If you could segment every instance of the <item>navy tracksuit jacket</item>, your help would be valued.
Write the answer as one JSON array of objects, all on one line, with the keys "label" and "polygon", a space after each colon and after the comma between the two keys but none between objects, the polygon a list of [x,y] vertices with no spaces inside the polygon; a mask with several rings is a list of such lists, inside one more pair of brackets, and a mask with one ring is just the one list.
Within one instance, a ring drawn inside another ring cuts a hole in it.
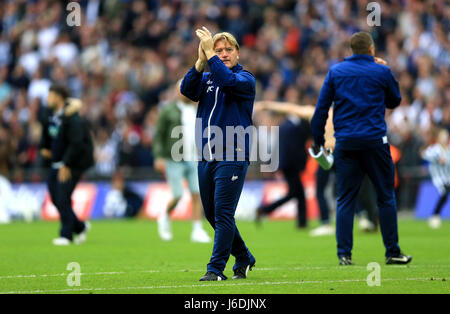
[{"label": "navy tracksuit jacket", "polygon": [[[255,80],[252,74],[242,69],[242,65],[238,65],[229,70],[218,57],[214,56],[208,60],[210,72],[206,73],[199,72],[193,67],[188,71],[183,80],[180,89],[182,94],[194,101],[198,101],[196,132],[196,144],[199,155],[198,171],[200,194],[206,217],[211,225],[215,230],[214,246],[212,256],[206,270],[215,273],[225,279],[223,271],[231,253],[237,259],[233,269],[255,263],[255,259],[244,243],[235,224],[234,215],[243,186],[249,162],[251,140],[248,131],[252,126],[252,113],[255,94]],[[227,134],[227,127],[238,127],[234,133]]]},{"label": "navy tracksuit jacket", "polygon": [[328,110],[333,102],[333,119],[336,140],[335,159],[338,192],[336,232],[338,251],[338,256],[351,256],[353,241],[353,219],[358,191],[365,174],[369,176],[377,192],[377,203],[379,210],[380,226],[386,251],[386,256],[397,256],[400,252],[398,241],[397,218],[397,210],[394,189],[394,168],[386,135],[385,108],[393,109],[399,105],[401,100],[398,83],[388,67],[375,63],[372,56],[355,54],[330,69],[326,77],[321,90],[315,112],[311,122],[312,133],[316,144],[324,145],[324,128],[328,115]]}]

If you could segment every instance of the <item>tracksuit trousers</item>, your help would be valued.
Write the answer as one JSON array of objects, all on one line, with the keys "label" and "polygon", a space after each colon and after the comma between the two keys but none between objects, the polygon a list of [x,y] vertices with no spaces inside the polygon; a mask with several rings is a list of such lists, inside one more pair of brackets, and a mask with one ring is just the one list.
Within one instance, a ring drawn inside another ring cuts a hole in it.
[{"label": "tracksuit trousers", "polygon": [[450,186],[445,186],[445,192],[442,193],[444,194],[441,194],[438,202],[433,212],[433,215],[439,215],[443,207],[447,200],[450,193]]},{"label": "tracksuit trousers", "polygon": [[53,203],[59,212],[61,224],[60,235],[62,237],[72,240],[73,236],[73,233],[78,234],[82,232],[85,228],[85,224],[77,218],[72,206],[71,196],[81,176],[81,171],[73,170],[72,169],[71,178],[62,184],[58,179],[58,169],[51,168],[49,172],[47,183],[50,196]]},{"label": "tracksuit trousers", "polygon": [[360,190],[358,197],[357,214],[361,215],[365,210],[367,214],[367,219],[377,227],[378,225],[378,217],[377,208],[376,193],[374,187],[367,175],[365,176],[362,182]]},{"label": "tracksuit trousers", "polygon": [[248,166],[248,161],[199,161],[198,166],[198,171],[200,195],[204,210],[205,216],[215,231],[214,244],[212,255],[210,261],[207,266],[207,270],[216,274],[225,279],[227,278],[222,274],[231,253],[236,259],[233,269],[234,270],[240,267],[244,267],[255,262],[255,259],[246,246],[236,226],[234,216],[236,209],[243,187]]},{"label": "tracksuit trousers", "polygon": [[332,170],[325,170],[319,166],[316,173],[316,196],[318,201],[320,213],[320,219],[322,224],[329,224],[330,222],[329,215],[330,211],[329,209],[328,202],[325,197],[325,190],[329,181],[330,175]]},{"label": "tracksuit trousers", "polygon": [[358,194],[363,178],[367,174],[372,182],[377,193],[377,204],[379,212],[379,217],[380,227],[384,244],[386,249],[385,257],[396,256],[401,252],[398,243],[397,210],[394,188],[394,165],[391,157],[389,144],[381,139],[372,141],[351,139],[337,142],[335,152],[335,161],[338,193],[336,230],[338,257],[351,256],[353,241],[353,222]]}]

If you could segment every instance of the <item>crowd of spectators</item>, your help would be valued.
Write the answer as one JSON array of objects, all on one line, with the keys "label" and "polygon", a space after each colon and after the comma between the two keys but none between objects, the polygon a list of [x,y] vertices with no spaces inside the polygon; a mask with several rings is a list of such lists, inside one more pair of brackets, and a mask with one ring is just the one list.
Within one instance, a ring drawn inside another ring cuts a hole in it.
[{"label": "crowd of spectators", "polygon": [[0,171],[17,182],[22,179],[24,170],[41,167],[37,147],[41,131],[39,115],[46,102],[48,87],[54,82],[65,84],[74,96],[83,99],[82,114],[89,122],[95,138],[97,164],[95,168],[99,175],[111,176],[117,166],[152,167],[152,139],[160,106],[172,96],[171,87],[196,61],[198,44],[193,30],[205,24],[212,32],[228,31],[236,36],[240,45],[240,60],[244,67],[255,75],[257,82],[257,99],[288,101],[303,104],[314,105],[326,73],[331,66],[351,54],[348,44],[351,34],[360,30],[370,31],[376,43],[377,55],[386,60],[400,83],[403,99],[400,107],[387,115],[391,140],[403,153],[398,167],[413,167],[421,164],[418,150],[423,143],[423,136],[434,123],[450,130],[450,4],[444,0],[393,0],[377,1],[381,6],[381,26],[370,27],[367,22],[367,0],[245,0],[241,1],[221,0],[160,1],[156,0],[78,0],[81,10],[81,26],[68,26],[67,2],[54,0],[5,0],[0,3]]}]

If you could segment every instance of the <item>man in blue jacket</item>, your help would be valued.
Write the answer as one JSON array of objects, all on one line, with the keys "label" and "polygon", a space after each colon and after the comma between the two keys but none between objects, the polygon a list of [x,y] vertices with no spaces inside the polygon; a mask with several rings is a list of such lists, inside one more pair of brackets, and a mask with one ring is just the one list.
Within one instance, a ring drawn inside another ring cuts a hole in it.
[{"label": "man in blue jacket", "polygon": [[[244,70],[238,62],[239,58],[239,46],[234,36],[228,33],[218,33],[213,38],[208,29],[204,27],[195,31],[200,40],[198,51],[199,56],[195,65],[188,71],[183,80],[180,89],[182,94],[194,101],[198,102],[196,133],[196,144],[200,157],[198,165],[198,171],[200,195],[207,220],[215,230],[214,246],[211,259],[207,266],[207,272],[199,281],[218,281],[228,279],[223,273],[230,254],[234,256],[236,260],[233,268],[234,274],[233,279],[244,279],[255,264],[255,259],[246,246],[235,224],[234,215],[240,197],[249,163],[250,151],[250,139],[247,132],[252,126],[252,113],[255,94],[255,79],[252,74]],[[210,69],[210,73],[202,73],[207,63]]]},{"label": "man in blue jacket", "polygon": [[314,141],[314,149],[324,145],[324,128],[328,115],[328,111],[333,102],[333,119],[336,140],[335,159],[338,192],[336,232],[338,255],[341,265],[349,265],[353,264],[351,257],[353,241],[353,221],[356,203],[356,198],[363,179],[366,173],[374,185],[377,192],[377,203],[379,210],[380,226],[385,247],[386,264],[408,264],[412,258],[401,253],[398,243],[397,210],[394,189],[394,167],[386,134],[385,108],[393,109],[399,105],[401,101],[398,83],[383,59],[375,58],[374,41],[368,32],[357,32],[351,38],[350,45],[354,54],[330,69],[323,84],[311,125]]}]

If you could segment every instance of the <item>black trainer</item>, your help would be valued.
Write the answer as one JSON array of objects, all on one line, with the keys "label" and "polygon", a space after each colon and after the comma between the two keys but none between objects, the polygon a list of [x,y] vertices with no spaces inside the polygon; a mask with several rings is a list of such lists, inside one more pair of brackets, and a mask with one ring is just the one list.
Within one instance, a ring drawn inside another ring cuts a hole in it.
[{"label": "black trainer", "polygon": [[246,279],[247,277],[248,271],[251,271],[254,266],[255,266],[255,262],[252,262],[254,263],[248,265],[244,267],[240,267],[234,270],[234,276],[231,278],[236,279]]},{"label": "black trainer", "polygon": [[262,220],[264,218],[265,214],[260,207],[258,209],[257,207],[256,213],[255,222],[257,226],[261,226]]},{"label": "black trainer", "polygon": [[404,265],[409,263],[412,259],[412,257],[408,255],[403,255],[405,254],[401,253],[397,256],[386,257],[386,264],[397,264]]},{"label": "black trainer", "polygon": [[354,264],[350,256],[343,256],[339,258],[339,265],[352,265]]},{"label": "black trainer", "polygon": [[209,272],[209,271],[198,281],[220,281],[228,279],[224,276],[224,278],[212,272]]}]

